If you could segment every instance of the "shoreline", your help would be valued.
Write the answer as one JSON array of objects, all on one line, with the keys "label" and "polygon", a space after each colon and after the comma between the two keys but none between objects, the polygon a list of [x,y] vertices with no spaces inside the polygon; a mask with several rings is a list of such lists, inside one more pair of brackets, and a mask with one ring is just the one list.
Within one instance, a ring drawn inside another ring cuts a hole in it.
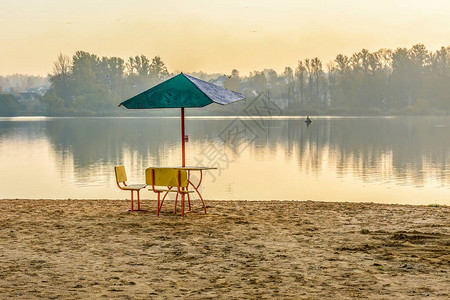
[{"label": "shoreline", "polygon": [[[342,202],[296,201],[246,201],[206,200],[208,214],[188,213],[185,218],[173,217],[173,201],[165,201],[160,219],[155,216],[156,201],[152,200],[141,200],[141,206],[149,212],[127,212],[130,200],[21,200],[1,199],[0,204],[0,283],[1,297],[30,298],[168,298],[281,298],[285,299],[362,298],[380,299],[393,298],[428,297],[435,299],[449,299],[450,265],[450,206],[440,206]],[[194,202],[194,210],[201,210],[199,203]]]},{"label": "shoreline", "polygon": [[[310,199],[300,200],[286,199],[266,200],[268,199],[257,200],[253,199],[249,200],[241,200],[219,199],[208,199],[204,201],[207,206],[209,202],[215,203],[216,202],[242,202],[247,203],[252,202],[259,203],[263,202],[272,203],[282,203],[286,202],[299,203],[311,202],[318,203],[335,203],[348,204],[375,205],[402,206],[425,207],[446,207],[450,208],[450,202],[448,205],[447,203],[441,204],[440,201],[435,201],[423,204],[405,203],[389,203],[369,201],[345,201],[323,200],[316,200]],[[130,203],[130,199],[126,198],[118,199],[111,199],[105,198],[101,199],[85,198],[0,198],[0,202],[3,201],[122,201]],[[140,198],[141,203],[151,203],[156,201],[155,199],[143,198]],[[152,204],[145,209],[153,209]],[[137,206],[137,201],[138,200],[134,199],[134,205]],[[192,201],[196,201],[199,199],[195,199]],[[167,201],[174,201],[168,199]]]}]

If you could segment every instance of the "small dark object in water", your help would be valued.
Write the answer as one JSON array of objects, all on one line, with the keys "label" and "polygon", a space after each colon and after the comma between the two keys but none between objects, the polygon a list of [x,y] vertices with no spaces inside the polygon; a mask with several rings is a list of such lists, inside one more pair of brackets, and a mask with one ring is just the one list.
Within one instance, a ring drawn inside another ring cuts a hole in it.
[{"label": "small dark object in water", "polygon": [[308,115],[305,121],[308,125],[312,123],[312,121],[309,117]]}]

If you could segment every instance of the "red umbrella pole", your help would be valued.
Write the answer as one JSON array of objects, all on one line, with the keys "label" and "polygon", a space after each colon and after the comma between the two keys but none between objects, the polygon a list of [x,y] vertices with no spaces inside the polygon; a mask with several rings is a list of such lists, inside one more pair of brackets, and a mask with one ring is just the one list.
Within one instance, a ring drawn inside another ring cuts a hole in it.
[{"label": "red umbrella pole", "polygon": [[181,131],[182,149],[182,167],[185,167],[185,129],[184,112],[184,107],[182,107],[181,110]]}]

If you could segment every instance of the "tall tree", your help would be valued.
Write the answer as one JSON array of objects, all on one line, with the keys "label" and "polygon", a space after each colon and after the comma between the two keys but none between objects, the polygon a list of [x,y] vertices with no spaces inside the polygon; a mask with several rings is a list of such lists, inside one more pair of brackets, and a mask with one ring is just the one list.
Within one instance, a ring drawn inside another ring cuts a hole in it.
[{"label": "tall tree", "polygon": [[288,101],[288,109],[293,111],[294,107],[294,76],[292,68],[286,66],[283,75],[286,87],[286,97]]},{"label": "tall tree", "polygon": [[250,87],[258,94],[267,90],[267,80],[263,72],[257,71],[252,72],[254,73],[250,73]]},{"label": "tall tree", "polygon": [[72,69],[71,59],[66,55],[60,53],[57,58],[53,65],[53,72],[49,75],[49,79],[51,83],[51,91],[55,93],[58,97],[62,98],[66,106],[70,105],[72,101],[71,93],[70,77],[72,73],[71,69]]},{"label": "tall tree", "polygon": [[155,84],[159,83],[164,80],[169,76],[169,73],[164,63],[160,57],[161,56],[155,56],[152,60],[152,62],[149,67],[149,74]]},{"label": "tall tree", "polygon": [[339,53],[336,57],[334,62],[336,67],[336,97],[335,104],[341,109],[345,107],[349,99],[351,94],[350,75],[350,61],[348,57]]},{"label": "tall tree", "polygon": [[129,57],[127,62],[126,65],[128,72],[129,75],[135,75],[143,77],[149,76],[150,74],[150,60],[144,55],[139,55],[141,56]]},{"label": "tall tree", "polygon": [[230,76],[227,76],[227,78],[225,82],[224,83],[224,87],[233,91],[238,91],[241,80],[239,76],[239,72],[237,69],[233,69]]},{"label": "tall tree", "polygon": [[434,104],[435,108],[441,110],[450,110],[450,47],[442,47],[430,56],[430,65],[428,78],[427,85],[427,93],[430,104]]},{"label": "tall tree", "polygon": [[306,73],[306,69],[302,61],[298,61],[298,65],[296,69],[296,74],[298,89],[299,101],[302,106],[306,103],[305,98],[305,81],[307,76]]},{"label": "tall tree", "polygon": [[103,112],[111,109],[112,105],[108,99],[110,95],[108,86],[105,80],[104,70],[102,72],[101,60],[97,55],[82,51],[77,51],[72,58],[73,64],[72,68],[73,86],[73,101],[72,106],[78,110],[87,113]]},{"label": "tall tree", "polygon": [[305,59],[304,62],[305,69],[307,74],[308,82],[308,93],[309,97],[308,98],[308,102],[312,102],[313,98],[313,89],[314,81],[313,68],[312,68],[310,59]]},{"label": "tall tree", "polygon": [[423,44],[417,44],[412,46],[412,47],[408,52],[410,58],[411,64],[410,74],[411,86],[411,95],[409,105],[414,104],[418,98],[422,97],[423,86],[425,78],[425,71],[429,64],[430,58],[428,51]]},{"label": "tall tree", "polygon": [[272,69],[266,69],[261,73],[263,73],[265,78],[267,81],[267,88],[270,92],[271,96],[277,98],[279,97],[281,93],[279,84],[279,80],[278,75],[276,71]]},{"label": "tall tree", "polygon": [[127,96],[135,95],[147,89],[153,85],[152,81],[150,77],[150,60],[144,55],[139,55],[141,56],[129,57],[126,63],[127,76],[129,91]]},{"label": "tall tree", "polygon": [[60,53],[57,58],[58,59],[54,62],[53,69],[53,73],[50,75],[56,77],[62,76],[60,77],[67,77],[70,75],[71,65],[71,60],[69,56],[65,55],[63,55],[60,51]]},{"label": "tall tree", "polygon": [[124,76],[125,68],[125,64],[123,59],[116,57],[102,57],[102,58],[99,64],[99,70],[97,71],[99,74],[99,84],[107,86],[110,92],[110,102],[114,103],[122,99],[126,96],[127,87]]},{"label": "tall tree", "polygon": [[334,63],[331,62],[327,64],[327,70],[328,90],[328,98],[330,103],[330,107],[335,105],[337,90],[336,89],[336,84],[337,68]]},{"label": "tall tree", "polygon": [[316,57],[311,60],[311,64],[312,72],[315,83],[315,98],[318,100],[320,100],[319,86],[320,85],[321,77],[323,73],[323,68],[321,60],[318,58]]},{"label": "tall tree", "polygon": [[392,59],[392,82],[391,80],[392,88],[392,96],[393,100],[392,102],[394,107],[399,109],[408,105],[411,105],[411,96],[412,82],[410,77],[409,77],[411,69],[411,62],[410,57],[406,48],[398,48],[393,52]]}]

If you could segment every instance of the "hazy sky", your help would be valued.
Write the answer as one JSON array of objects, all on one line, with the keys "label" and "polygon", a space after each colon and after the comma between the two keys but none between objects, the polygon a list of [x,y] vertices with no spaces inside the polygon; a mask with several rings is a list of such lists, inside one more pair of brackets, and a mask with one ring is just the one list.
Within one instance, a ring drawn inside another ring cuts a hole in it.
[{"label": "hazy sky", "polygon": [[70,56],[79,49],[102,56],[116,56],[126,59],[130,56],[143,54],[150,58],[160,55],[171,73],[178,70],[186,72],[197,71],[228,73],[235,67],[245,76],[251,71],[269,68],[281,71],[287,66],[295,68],[300,59],[318,57],[325,62],[332,61],[338,53],[349,55],[364,48],[374,51],[383,48],[411,47],[415,43],[423,43],[431,51],[443,46],[450,46],[450,0],[305,0],[158,0],[0,0],[0,75],[17,73],[39,75],[47,75],[60,52]]}]

